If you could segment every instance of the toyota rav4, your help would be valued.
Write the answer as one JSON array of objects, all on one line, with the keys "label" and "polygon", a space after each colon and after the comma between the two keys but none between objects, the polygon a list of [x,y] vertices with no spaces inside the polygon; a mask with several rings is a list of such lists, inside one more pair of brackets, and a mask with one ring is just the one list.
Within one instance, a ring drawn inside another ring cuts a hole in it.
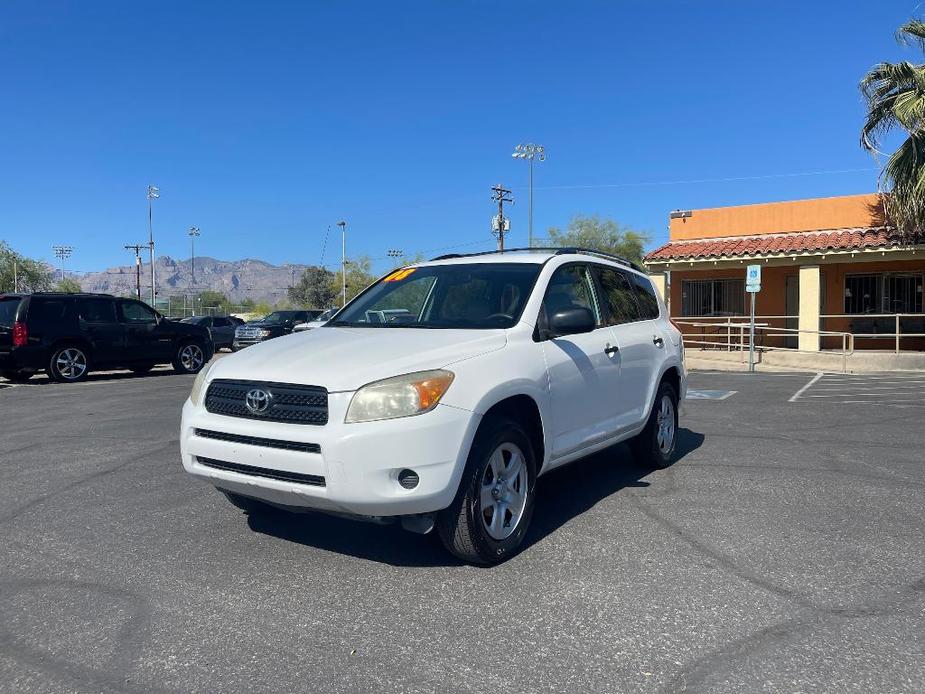
[{"label": "toyota rav4", "polygon": [[678,405],[687,388],[681,337],[648,277],[622,258],[580,249],[529,250],[446,256],[391,272],[360,294],[321,328],[276,339],[212,363],[197,376],[182,415],[181,446],[184,469],[220,489],[234,505],[252,514],[274,507],[295,511],[312,509],[380,522],[399,521],[408,529],[425,533],[435,528],[448,550],[470,563],[493,564],[508,558],[522,545],[534,508],[537,476],[624,440],[645,463],[664,468],[672,462],[677,439]]}]

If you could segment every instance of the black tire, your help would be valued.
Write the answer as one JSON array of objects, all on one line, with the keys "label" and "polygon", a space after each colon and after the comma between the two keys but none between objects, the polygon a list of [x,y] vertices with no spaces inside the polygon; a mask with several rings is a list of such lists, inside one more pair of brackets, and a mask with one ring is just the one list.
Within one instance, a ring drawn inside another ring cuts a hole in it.
[{"label": "black tire", "polygon": [[14,370],[7,370],[3,371],[0,371],[0,376],[14,383],[23,383],[28,381],[34,374],[33,372],[20,371]]},{"label": "black tire", "polygon": [[[470,564],[493,565],[509,559],[521,546],[533,514],[535,496],[536,462],[530,440],[522,426],[516,422],[505,418],[484,421],[476,436],[456,495],[451,505],[438,514],[436,526],[442,542],[451,553]],[[516,449],[522,454],[524,475],[516,474],[515,483],[518,489],[504,487],[505,478],[495,479],[492,470],[492,455],[500,451],[503,464],[513,469]],[[498,516],[498,506],[482,506],[483,494],[493,495],[497,492],[495,498],[500,505],[506,498],[516,499]],[[518,519],[512,526],[514,516],[511,510],[520,505],[518,492],[524,496]],[[489,528],[494,526],[496,534],[510,533],[504,537],[493,537]],[[496,517],[500,519],[500,528],[491,523]]]},{"label": "black tire", "polygon": [[268,512],[273,508],[253,498],[243,496],[230,492],[222,491],[230,503],[236,507],[244,511],[250,515],[255,515]]},{"label": "black tire", "polygon": [[194,374],[203,368],[207,361],[206,347],[203,344],[194,340],[188,340],[179,344],[176,349],[172,364],[175,371],[182,374]]},{"label": "black tire", "polygon": [[154,368],[155,364],[152,362],[148,362],[144,363],[136,364],[130,367],[132,372],[137,375],[144,375],[150,372]]},{"label": "black tire", "polygon": [[55,347],[52,351],[46,371],[51,380],[62,383],[70,383],[82,381],[87,377],[90,369],[90,360],[87,349],[81,344],[65,343]]},{"label": "black tire", "polygon": [[[628,442],[635,458],[642,464],[659,469],[667,468],[672,464],[677,444],[678,418],[678,397],[673,386],[666,382],[662,382],[657,390],[649,418],[642,432]],[[666,417],[670,417],[670,426],[661,427]]]}]

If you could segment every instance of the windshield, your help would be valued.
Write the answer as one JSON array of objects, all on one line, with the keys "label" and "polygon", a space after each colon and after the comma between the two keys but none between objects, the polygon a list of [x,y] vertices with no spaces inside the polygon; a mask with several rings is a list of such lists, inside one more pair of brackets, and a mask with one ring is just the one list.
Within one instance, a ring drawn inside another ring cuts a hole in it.
[{"label": "windshield", "polygon": [[281,323],[289,320],[293,320],[296,316],[298,312],[282,311],[275,311],[260,319],[260,322],[277,323]]},{"label": "windshield", "polygon": [[200,316],[195,317],[191,317],[184,318],[180,321],[184,323],[195,324],[200,324],[207,323],[209,317]]},{"label": "windshield", "polygon": [[517,322],[541,268],[537,263],[473,263],[430,266],[401,269],[386,276],[348,305],[329,326],[391,328],[395,327],[477,329],[510,328]]},{"label": "windshield", "polygon": [[327,321],[337,312],[338,308],[332,308],[327,310],[315,319],[317,321]]},{"label": "windshield", "polygon": [[18,297],[0,298],[0,326],[9,328],[13,325],[19,304],[22,298]]}]

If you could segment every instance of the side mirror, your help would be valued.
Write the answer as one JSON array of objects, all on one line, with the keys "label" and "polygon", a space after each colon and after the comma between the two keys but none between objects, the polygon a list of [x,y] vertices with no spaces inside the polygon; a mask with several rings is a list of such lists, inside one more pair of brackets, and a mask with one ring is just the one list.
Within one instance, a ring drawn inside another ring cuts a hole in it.
[{"label": "side mirror", "polygon": [[596,328],[596,322],[593,314],[589,309],[582,307],[575,307],[554,312],[548,319],[548,326],[545,332],[547,337],[551,338],[591,332]]}]

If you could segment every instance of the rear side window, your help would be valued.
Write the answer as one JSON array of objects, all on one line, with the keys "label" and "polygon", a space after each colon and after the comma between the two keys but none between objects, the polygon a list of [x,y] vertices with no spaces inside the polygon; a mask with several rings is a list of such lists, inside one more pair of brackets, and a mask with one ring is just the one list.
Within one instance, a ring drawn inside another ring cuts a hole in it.
[{"label": "rear side window", "polygon": [[63,300],[56,300],[50,299],[38,300],[34,299],[30,306],[29,315],[30,321],[34,321],[46,325],[54,324],[60,321],[64,318],[67,311],[67,303]]},{"label": "rear side window", "polygon": [[12,297],[8,298],[0,298],[0,326],[8,328],[12,326],[16,318],[18,308],[21,302],[21,298],[17,297]]},{"label": "rear side window", "polygon": [[611,268],[597,266],[595,269],[603,292],[603,298],[607,307],[608,325],[616,325],[628,323],[640,320],[640,314],[635,296],[635,289],[630,279],[623,273]]},{"label": "rear side window", "polygon": [[640,310],[642,320],[647,320],[659,318],[660,311],[655,289],[649,279],[639,275],[633,274],[632,276],[636,291],[636,295]]},{"label": "rear side window", "polygon": [[78,302],[78,311],[80,319],[87,322],[97,323],[102,322],[116,322],[114,301],[105,299],[80,299]]}]

